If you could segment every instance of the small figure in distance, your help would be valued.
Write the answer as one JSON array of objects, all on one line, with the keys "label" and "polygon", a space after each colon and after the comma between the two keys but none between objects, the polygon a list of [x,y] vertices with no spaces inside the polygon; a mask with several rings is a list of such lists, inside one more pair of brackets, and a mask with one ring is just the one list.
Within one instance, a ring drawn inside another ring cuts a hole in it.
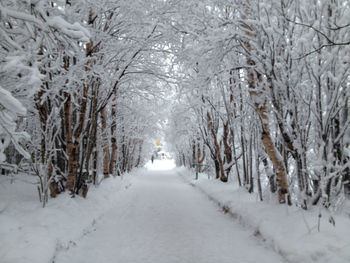
[{"label": "small figure in distance", "polygon": [[153,165],[154,160],[154,156],[152,155],[151,160]]}]

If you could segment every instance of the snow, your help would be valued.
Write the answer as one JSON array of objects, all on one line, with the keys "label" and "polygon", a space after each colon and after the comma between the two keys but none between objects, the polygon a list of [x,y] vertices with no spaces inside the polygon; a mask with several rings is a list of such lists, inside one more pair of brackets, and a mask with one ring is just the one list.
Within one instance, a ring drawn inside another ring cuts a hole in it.
[{"label": "snow", "polygon": [[0,4],[0,6],[2,14],[5,18],[8,16],[18,19],[34,23],[35,24],[42,28],[44,28],[44,26],[42,22],[40,20],[33,16],[29,14],[22,12],[17,11],[9,8],[6,8]]},{"label": "snow", "polygon": [[78,242],[79,239],[93,229],[94,225],[99,219],[105,211],[109,210],[122,192],[130,186],[129,176],[123,176],[124,179],[118,178],[111,178],[103,181],[97,188],[91,187],[86,199],[79,197],[72,198],[67,194],[61,194],[55,199],[51,199],[45,208],[42,208],[38,200],[38,194],[36,190],[37,178],[35,177],[21,175],[17,175],[13,177],[7,176],[0,176],[0,263],[25,263],[29,262],[42,263],[52,262],[53,257],[58,251],[66,249]]},{"label": "snow", "polygon": [[0,86],[0,104],[5,108],[11,112],[13,112],[20,115],[26,115],[27,111],[25,107],[21,104],[21,102],[14,97],[12,95],[10,92],[4,89]]},{"label": "snow", "polygon": [[[59,30],[72,38],[84,42],[88,42],[91,35],[87,29],[76,22],[72,24],[63,19],[61,16],[55,16],[51,17],[49,16],[45,17],[46,20],[46,24],[45,23],[33,16],[24,12],[20,12],[9,8],[4,7],[0,4],[2,14],[4,17],[8,16],[33,23],[40,27],[42,29],[47,31],[46,25],[47,23],[47,25]],[[21,49],[19,45],[17,45],[17,48]]]},{"label": "snow", "polygon": [[66,20],[59,16],[55,16],[47,19],[47,23],[48,25],[61,31],[65,34],[71,37],[71,38],[79,40],[83,42],[88,42],[91,35],[89,31],[78,23],[76,22],[72,24],[68,23]]},{"label": "snow", "polygon": [[31,158],[30,154],[23,149],[18,142],[21,139],[29,139],[29,135],[25,132],[15,132],[16,126],[16,117],[22,115],[22,116],[26,115],[27,111],[20,101],[11,94],[11,92],[5,89],[0,86],[0,148],[0,163],[4,163],[6,161],[6,157],[4,153],[5,150],[8,146],[11,140],[17,150],[27,159]]},{"label": "snow", "polygon": [[145,166],[148,170],[153,171],[162,171],[174,169],[176,166],[174,160],[159,160],[155,159],[153,164],[151,161],[148,161]]},{"label": "snow", "polygon": [[144,263],[153,262],[183,263],[226,262],[258,262],[265,263],[283,262],[282,258],[271,250],[266,248],[263,243],[255,238],[252,232],[243,229],[229,217],[221,212],[216,206],[187,184],[176,174],[175,170],[163,170],[169,168],[171,161],[159,160],[152,165],[158,168],[148,166],[149,170],[132,179],[133,183],[131,187],[115,204],[115,208],[111,209],[95,226],[95,230],[86,236],[75,246],[58,254],[55,260],[56,263],[120,262]]},{"label": "snow", "polygon": [[247,263],[252,262],[319,262],[346,263],[350,257],[350,230],[348,226],[350,218],[350,204],[346,203],[342,211],[334,212],[335,227],[328,222],[329,216],[326,211],[322,211],[320,232],[317,232],[318,210],[304,211],[299,208],[279,205],[274,200],[259,202],[256,195],[250,194],[231,183],[225,184],[215,180],[208,180],[207,175],[200,174],[199,180],[194,180],[194,172],[183,168],[175,168],[173,160],[156,160],[146,164],[145,168],[139,169],[125,176],[104,180],[97,188],[91,187],[86,200],[80,197],[71,198],[65,193],[49,201],[46,208],[42,208],[38,201],[36,189],[37,177],[18,175],[0,177],[0,262],[9,263],[35,262],[40,263],[54,262],[59,263],[120,262],[125,263],[170,262],[168,263],[237,262]]},{"label": "snow", "polygon": [[[350,256],[350,231],[349,227],[350,219],[350,201],[345,202],[341,210],[333,213],[332,212],[315,207],[305,211],[297,207],[290,207],[277,204],[277,200],[273,199],[260,202],[257,194],[249,194],[244,188],[240,188],[233,183],[223,183],[217,180],[211,179],[205,174],[199,174],[199,180],[194,180],[194,172],[183,168],[177,168],[177,172],[182,175],[185,180],[203,193],[239,221],[243,227],[253,230],[260,238],[265,240],[267,244],[277,252],[281,254],[289,262],[313,262],[324,263],[328,262],[337,263],[344,263],[349,262]],[[334,227],[329,221],[332,216],[336,222]],[[320,233],[318,229],[319,212],[321,212],[320,225]]]}]

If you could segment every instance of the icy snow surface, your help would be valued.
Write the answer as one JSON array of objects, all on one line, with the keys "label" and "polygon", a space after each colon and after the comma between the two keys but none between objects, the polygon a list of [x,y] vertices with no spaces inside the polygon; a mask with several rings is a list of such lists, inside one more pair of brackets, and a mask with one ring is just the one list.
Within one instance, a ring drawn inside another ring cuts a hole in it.
[{"label": "icy snow surface", "polygon": [[88,234],[68,250],[57,254],[55,263],[87,263],[92,262],[149,263],[198,263],[207,262],[213,263],[217,262],[223,263],[228,262],[251,263],[256,262],[265,263],[283,262],[280,256],[268,249],[249,232],[243,229],[228,216],[223,214],[215,205],[179,177],[174,170],[162,170],[173,166],[172,162],[156,160],[154,164],[147,164],[148,171],[133,178],[133,183],[129,190],[125,191],[115,203],[115,207],[105,214],[95,226],[95,230]]}]

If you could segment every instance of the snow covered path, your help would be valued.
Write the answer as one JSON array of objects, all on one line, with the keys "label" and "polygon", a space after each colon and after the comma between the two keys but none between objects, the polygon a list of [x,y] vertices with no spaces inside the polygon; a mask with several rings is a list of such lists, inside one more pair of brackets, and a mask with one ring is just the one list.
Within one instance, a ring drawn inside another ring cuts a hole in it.
[{"label": "snow covered path", "polygon": [[217,207],[200,193],[187,184],[173,171],[149,171],[144,174],[133,178],[131,187],[120,195],[119,201],[115,204],[115,208],[106,213],[95,225],[95,230],[88,234],[68,250],[59,252],[54,262],[59,263],[98,263],[110,262],[127,263],[158,263],[205,263],[227,263],[250,263],[256,262],[265,263],[285,262],[281,257],[266,247],[248,231],[243,229],[228,216],[219,211]]}]

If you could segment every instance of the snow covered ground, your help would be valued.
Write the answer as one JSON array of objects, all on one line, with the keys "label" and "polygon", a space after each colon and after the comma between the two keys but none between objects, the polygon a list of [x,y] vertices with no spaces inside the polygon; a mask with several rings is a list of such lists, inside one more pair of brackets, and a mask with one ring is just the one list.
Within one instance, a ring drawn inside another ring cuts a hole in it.
[{"label": "snow covered ground", "polygon": [[96,225],[96,231],[90,233],[68,250],[57,254],[55,263],[68,263],[72,262],[79,263],[108,262],[135,263],[139,262],[146,263],[214,263],[218,262],[223,263],[236,262],[249,263],[258,262],[265,263],[283,262],[282,258],[254,237],[252,233],[241,228],[239,224],[221,212],[215,204],[204,198],[202,194],[196,191],[179,177],[174,170],[162,170],[173,163],[169,161],[158,161],[153,164],[148,164],[149,171],[142,175],[135,177],[131,188],[115,203],[115,207],[108,212]]},{"label": "snow covered ground", "polygon": [[115,201],[130,187],[130,176],[125,176],[123,180],[120,178],[110,178],[103,181],[97,188],[91,187],[86,200],[80,197],[71,198],[66,194],[61,194],[55,199],[50,199],[46,207],[42,208],[38,198],[38,193],[36,189],[37,178],[35,177],[16,175],[13,179],[5,176],[0,176],[0,263],[50,263],[55,256],[55,254],[72,246],[90,232],[94,230],[95,224],[98,222],[105,212],[115,205]]},{"label": "snow covered ground", "polygon": [[176,166],[173,160],[169,160],[165,159],[166,160],[161,160],[155,159],[153,164],[151,161],[150,161],[146,163],[145,168],[150,171],[165,171],[174,169]]},{"label": "snow covered ground", "polygon": [[[305,211],[299,208],[280,205],[272,197],[269,201],[259,202],[256,194],[250,194],[245,190],[232,183],[225,184],[219,181],[213,179],[209,180],[207,174],[200,174],[199,180],[194,180],[195,175],[194,171],[190,171],[184,168],[177,168],[177,173],[183,177],[188,183],[194,186],[225,210],[245,227],[252,230],[272,248],[290,262],[346,263],[350,262],[350,202],[346,201],[341,210],[332,212],[315,207],[308,211]],[[330,217],[334,217],[335,223],[334,227],[329,221]],[[318,230],[319,211],[322,216],[320,219],[320,233]]]},{"label": "snow covered ground", "polygon": [[[137,170],[123,178],[111,178],[103,181],[99,187],[90,189],[87,200],[79,197],[70,198],[66,193],[55,199],[51,199],[45,209],[41,208],[35,189],[36,177],[16,176],[12,185],[10,177],[0,177],[0,263],[7,263],[79,263],[100,262],[141,263],[153,262],[169,263],[236,262],[242,263],[257,262],[319,262],[344,263],[350,260],[350,217],[343,211],[339,211],[333,215],[335,219],[335,227],[328,222],[329,215],[322,210],[321,232],[317,231],[318,211],[303,211],[299,209],[277,205],[271,201],[260,203],[255,196],[235,187],[231,184],[224,184],[201,175],[198,181],[193,180],[194,172],[181,168],[174,168],[174,163],[170,160],[155,160],[154,164],[148,163],[145,169]],[[230,210],[227,215],[215,203]]]}]

